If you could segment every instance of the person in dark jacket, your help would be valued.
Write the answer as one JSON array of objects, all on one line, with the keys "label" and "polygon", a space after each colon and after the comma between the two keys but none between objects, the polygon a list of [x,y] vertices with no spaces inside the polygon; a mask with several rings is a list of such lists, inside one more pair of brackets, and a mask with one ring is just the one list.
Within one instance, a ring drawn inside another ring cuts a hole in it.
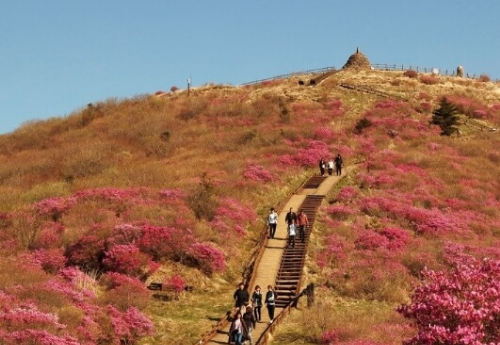
[{"label": "person in dark jacket", "polygon": [[342,170],[343,162],[342,158],[340,154],[339,153],[335,159],[336,175],[339,176],[341,175]]},{"label": "person in dark jacket", "polygon": [[256,285],[254,292],[252,294],[252,304],[256,320],[259,322],[261,321],[261,310],[263,303],[262,302],[263,297],[260,286]]},{"label": "person in dark jacket", "polygon": [[285,219],[285,220],[287,224],[287,229],[290,225],[291,224],[296,224],[297,222],[297,214],[294,212],[292,207],[290,207],[289,212],[286,214]]},{"label": "person in dark jacket", "polygon": [[270,324],[274,321],[275,302],[277,298],[277,294],[276,293],[271,285],[268,285],[268,290],[266,294],[265,301],[268,310],[269,320],[270,318],[269,324]]},{"label": "person in dark jacket", "polygon": [[250,345],[252,344],[252,330],[255,329],[256,325],[256,319],[255,317],[251,306],[247,306],[246,308],[246,312],[243,314],[242,318],[247,328],[246,339],[248,339],[250,343]]},{"label": "person in dark jacket", "polygon": [[325,172],[325,165],[326,163],[324,159],[322,157],[319,162],[320,175],[323,176],[324,176]]},{"label": "person in dark jacket", "polygon": [[249,294],[245,287],[244,283],[243,282],[239,284],[239,288],[235,291],[233,295],[233,299],[235,300],[235,307],[241,309],[239,310],[243,310],[241,308],[248,304],[249,300]]}]

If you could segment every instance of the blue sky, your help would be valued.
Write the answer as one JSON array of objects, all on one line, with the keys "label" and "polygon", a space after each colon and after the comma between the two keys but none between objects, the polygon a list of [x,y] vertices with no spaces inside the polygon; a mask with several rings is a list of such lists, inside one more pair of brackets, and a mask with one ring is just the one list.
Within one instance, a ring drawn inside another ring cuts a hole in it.
[{"label": "blue sky", "polygon": [[0,14],[0,134],[11,132],[27,121],[68,115],[92,102],[103,101],[109,98],[126,98],[162,90],[168,91],[171,86],[186,87],[186,79],[191,78],[193,87],[209,83],[235,85],[287,73],[331,66],[341,68],[358,46],[372,63],[399,64],[452,70],[462,64],[468,74],[487,74],[493,79],[500,79],[500,1],[496,0],[382,0],[378,1],[266,0],[239,1],[235,0],[151,0],[147,1],[131,0],[3,0]]}]

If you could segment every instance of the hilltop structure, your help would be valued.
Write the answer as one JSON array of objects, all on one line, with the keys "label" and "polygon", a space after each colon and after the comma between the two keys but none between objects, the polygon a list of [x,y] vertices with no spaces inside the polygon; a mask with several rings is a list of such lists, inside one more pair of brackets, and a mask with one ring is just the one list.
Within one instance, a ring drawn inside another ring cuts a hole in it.
[{"label": "hilltop structure", "polygon": [[371,64],[367,57],[362,53],[359,51],[359,47],[357,47],[357,49],[355,53],[351,55],[345,64],[342,68],[343,69],[371,69]]}]

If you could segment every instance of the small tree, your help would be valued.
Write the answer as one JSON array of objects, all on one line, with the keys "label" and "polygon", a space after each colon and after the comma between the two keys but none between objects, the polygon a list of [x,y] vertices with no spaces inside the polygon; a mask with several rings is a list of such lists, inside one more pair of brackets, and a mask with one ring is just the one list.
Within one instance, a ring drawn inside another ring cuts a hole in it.
[{"label": "small tree", "polygon": [[365,128],[372,126],[372,122],[367,118],[363,118],[359,120],[358,120],[355,126],[354,131],[355,134],[361,134]]},{"label": "small tree", "polygon": [[430,124],[435,124],[440,126],[441,130],[441,135],[446,135],[448,136],[455,132],[458,133],[458,128],[456,127],[457,121],[458,123],[457,108],[445,97],[443,97],[440,102],[440,107],[433,111],[433,116]]},{"label": "small tree", "polygon": [[208,177],[206,171],[201,177],[201,181],[198,187],[188,198],[188,203],[190,207],[193,211],[195,215],[198,220],[204,219],[209,221],[213,220],[218,203],[216,199],[213,181]]}]

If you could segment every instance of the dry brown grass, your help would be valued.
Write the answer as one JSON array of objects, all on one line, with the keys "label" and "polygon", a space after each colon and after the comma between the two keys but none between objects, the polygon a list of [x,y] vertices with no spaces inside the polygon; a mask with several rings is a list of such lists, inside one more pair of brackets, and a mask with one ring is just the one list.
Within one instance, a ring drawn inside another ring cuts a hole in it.
[{"label": "dry brown grass", "polygon": [[[26,207],[44,198],[69,195],[83,189],[101,187],[146,187],[157,190],[179,188],[190,193],[205,172],[218,182],[218,195],[228,195],[250,203],[262,218],[270,205],[276,205],[308,176],[315,172],[315,167],[287,166],[278,168],[276,160],[279,155],[293,154],[309,139],[319,127],[327,127],[337,133],[330,145],[341,144],[357,149],[359,139],[352,134],[355,125],[376,102],[394,98],[407,100],[416,107],[423,100],[433,104],[444,94],[467,95],[489,105],[498,103],[498,87],[494,83],[474,81],[470,79],[419,75],[420,79],[402,76],[402,72],[378,71],[341,71],[330,76],[314,87],[298,86],[297,79],[308,80],[311,76],[299,76],[270,83],[240,87],[209,85],[193,89],[189,97],[182,91],[157,97],[141,96],[124,100],[109,99],[77,111],[67,117],[27,123],[10,135],[0,136],[0,211],[5,212]],[[156,336],[144,340],[143,344],[180,344],[191,343],[214,323],[207,318],[220,318],[231,304],[231,294],[250,253],[244,248],[252,248],[262,225],[261,221],[247,230],[250,234],[237,248],[227,252],[229,267],[225,273],[210,278],[193,269],[171,262],[164,262],[157,279],[174,272],[186,277],[189,285],[196,285],[196,292],[182,295],[181,301],[164,302],[153,300],[146,308],[155,321],[158,331]],[[327,290],[319,294],[320,303],[314,308],[293,315],[276,337],[276,345],[306,339],[304,343],[314,344],[323,330],[332,327],[339,330],[344,341],[360,337],[390,344],[400,343],[404,332],[398,328],[403,323],[389,311],[395,305],[361,300],[344,300]],[[390,141],[382,136],[372,139],[376,145],[407,154],[405,159],[432,173],[446,184],[442,197],[459,197],[463,192],[459,182],[471,169],[483,169],[482,184],[495,180],[500,157],[495,154],[498,144],[498,133],[478,133],[473,127],[465,136],[451,139],[437,136],[432,140],[443,149],[454,149],[467,158],[482,155],[472,166],[459,173],[452,171],[450,164],[438,151],[431,153],[425,139],[407,137]],[[96,223],[112,226],[116,216],[112,211],[102,209],[98,201],[89,201],[78,205],[62,218],[66,227],[64,244],[73,243]],[[344,287],[347,295],[355,296],[359,289],[377,290],[381,300],[400,301],[407,292],[407,281],[396,277],[389,286],[382,282],[370,282],[363,287],[364,276],[359,278],[353,285]],[[334,232],[351,243],[357,238],[350,223],[334,229],[318,224],[318,232],[314,235],[310,255],[323,245],[324,237]],[[166,222],[176,216],[174,210],[144,207],[135,207],[128,217],[133,220],[147,219],[154,223]],[[248,162],[260,165],[274,172],[276,180],[271,183],[252,183],[241,178]],[[224,245],[222,236],[201,220],[192,230],[201,239]],[[401,260],[415,278],[422,267],[422,257],[407,251]],[[331,100],[341,100],[342,114],[311,122],[314,114],[326,114]],[[15,226],[25,247],[30,244],[30,227],[25,220],[17,220]],[[433,243],[414,250],[429,257],[428,265],[439,265],[430,259],[438,256],[439,247]],[[400,180],[398,187],[403,191],[411,191],[420,185],[417,177]],[[73,310],[62,308],[61,312],[70,324],[76,324],[80,316]],[[320,268],[310,262],[311,280],[321,276]],[[498,211],[484,207],[484,214],[498,217]],[[342,88],[343,83],[355,86],[360,90]],[[349,157],[349,162],[366,157]],[[28,278],[23,277],[21,283],[29,284]],[[13,281],[5,275],[6,284]],[[426,117],[431,113],[415,115]],[[393,323],[395,330],[386,325]]]}]

